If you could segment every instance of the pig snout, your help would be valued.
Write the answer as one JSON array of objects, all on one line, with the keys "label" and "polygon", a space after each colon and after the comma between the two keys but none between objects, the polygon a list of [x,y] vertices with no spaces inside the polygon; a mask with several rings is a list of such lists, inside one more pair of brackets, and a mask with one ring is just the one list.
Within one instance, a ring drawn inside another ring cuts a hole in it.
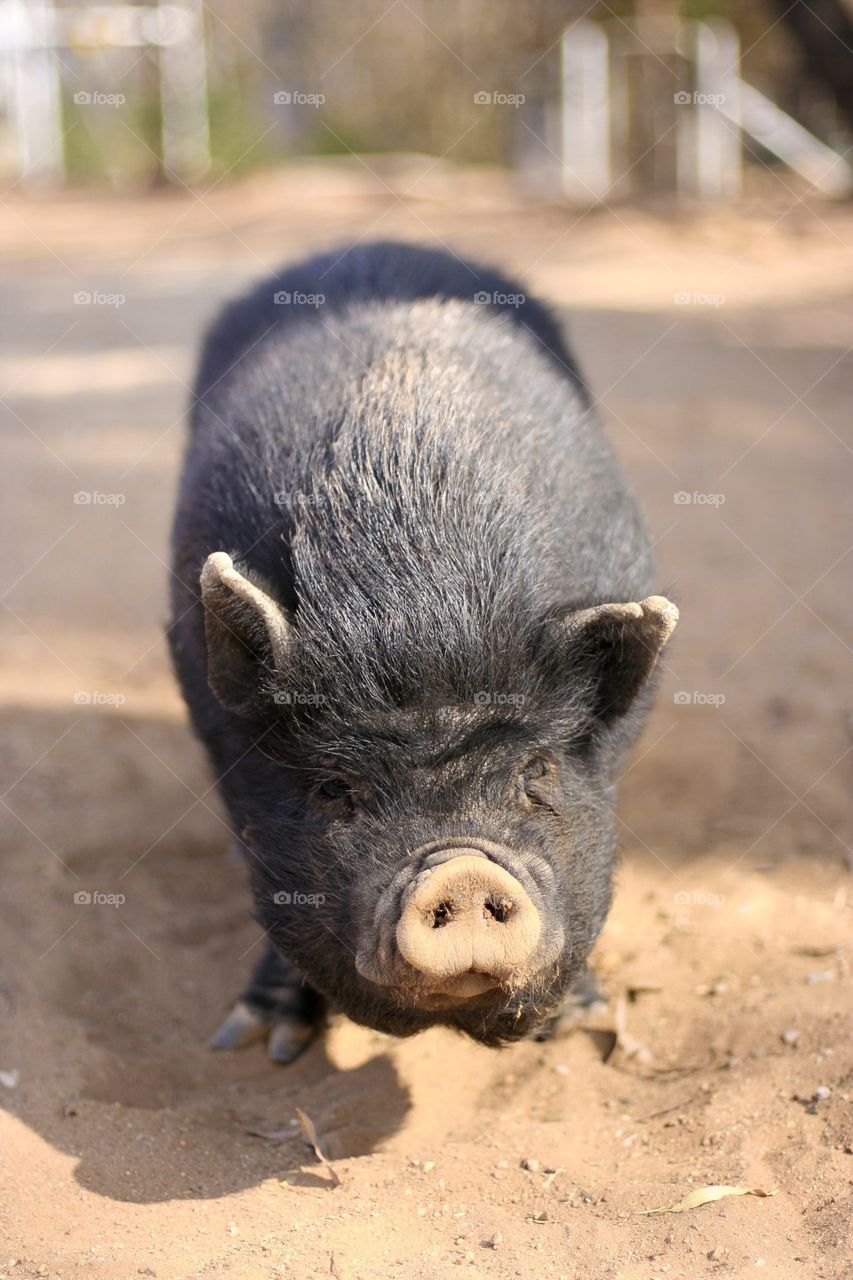
[{"label": "pig snout", "polygon": [[434,992],[464,998],[478,994],[523,972],[540,939],[541,925],[539,914],[524,888],[511,873],[477,853],[461,852],[437,866],[421,872],[404,896],[395,934],[399,954],[418,974],[423,975]]},{"label": "pig snout", "polygon": [[413,851],[375,896],[366,885],[361,907],[364,921],[355,958],[360,976],[391,993],[391,998],[419,1009],[441,1013],[504,1002],[510,994],[540,980],[558,961],[565,943],[562,923],[547,907],[559,892],[553,870],[546,861],[529,853],[519,858],[512,850],[482,838],[454,841],[436,840]]}]

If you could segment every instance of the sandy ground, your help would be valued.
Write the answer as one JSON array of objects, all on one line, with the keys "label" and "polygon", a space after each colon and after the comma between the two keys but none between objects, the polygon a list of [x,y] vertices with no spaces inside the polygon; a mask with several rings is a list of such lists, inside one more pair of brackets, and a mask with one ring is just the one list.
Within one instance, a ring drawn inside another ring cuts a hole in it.
[{"label": "sandy ground", "polygon": [[[368,162],[300,168],[205,194],[30,203],[14,192],[0,215],[9,252],[2,289],[4,418],[3,517],[3,924],[0,953],[0,1277],[311,1278],[590,1277],[594,1280],[756,1275],[835,1279],[851,1275],[851,1002],[845,944],[850,938],[850,433],[853,209],[810,206],[791,191],[760,207],[671,218],[650,211],[579,214],[521,203],[499,174],[454,175],[442,165]],[[220,300],[283,258],[366,233],[448,242],[514,269],[563,310],[617,448],[644,499],[658,544],[661,588],[674,587],[683,611],[654,717],[625,777],[621,805],[624,856],[615,906],[596,955],[611,1011],[565,1039],[493,1052],[438,1031],[401,1043],[340,1022],[291,1069],[273,1068],[259,1050],[215,1056],[204,1045],[257,955],[241,868],[229,859],[221,813],[168,672],[164,643],[167,531],[182,440],[182,415],[198,332]],[[758,1187],[776,1196],[731,1198],[677,1215],[642,1215],[709,1183]],[[294,1108],[309,1114],[341,1184],[305,1145]],[[629,1033],[613,1051],[616,1008]]]}]

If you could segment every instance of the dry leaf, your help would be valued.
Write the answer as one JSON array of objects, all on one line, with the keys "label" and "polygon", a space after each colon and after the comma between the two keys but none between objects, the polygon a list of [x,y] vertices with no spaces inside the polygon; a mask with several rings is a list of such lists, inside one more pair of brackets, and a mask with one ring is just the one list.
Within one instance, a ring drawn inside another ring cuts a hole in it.
[{"label": "dry leaf", "polygon": [[675,1205],[639,1211],[642,1215],[648,1215],[664,1213],[680,1213],[728,1197],[750,1195],[764,1198],[776,1195],[776,1190],[769,1191],[758,1188],[738,1186],[712,1185],[695,1189],[682,1200]]},{"label": "dry leaf", "polygon": [[319,1144],[319,1139],[313,1122],[307,1114],[297,1107],[295,1112],[302,1130],[316,1157],[328,1170],[335,1186],[341,1186],[341,1180],[333,1165],[324,1154]]}]

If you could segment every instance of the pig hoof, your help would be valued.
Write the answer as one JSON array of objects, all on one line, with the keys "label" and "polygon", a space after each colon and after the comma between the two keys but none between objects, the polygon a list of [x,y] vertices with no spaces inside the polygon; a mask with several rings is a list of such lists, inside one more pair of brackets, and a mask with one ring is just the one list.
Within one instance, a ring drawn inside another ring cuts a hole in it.
[{"label": "pig hoof", "polygon": [[270,947],[255,972],[248,990],[236,1003],[209,1043],[210,1048],[228,1050],[241,1049],[266,1038],[268,1055],[276,1063],[288,1063],[295,1060],[317,1033],[322,1020],[321,999],[304,981],[299,973]]},{"label": "pig hoof", "polygon": [[261,1011],[253,1008],[242,998],[236,1004],[209,1042],[210,1048],[231,1050],[246,1047],[260,1039],[265,1035],[268,1025]]},{"label": "pig hoof", "polygon": [[592,1017],[606,1009],[607,1000],[598,987],[595,975],[591,969],[587,968],[576,981],[564,998],[557,1012],[540,1027],[535,1037],[538,1041],[545,1041],[569,1032],[582,1025]]},{"label": "pig hoof", "polygon": [[218,1050],[242,1049],[266,1037],[268,1057],[278,1063],[291,1063],[305,1049],[318,1030],[316,1023],[294,1012],[274,1009],[264,1010],[252,1007],[245,999],[240,999],[209,1042],[209,1047]]},{"label": "pig hoof", "polygon": [[316,1025],[296,1018],[284,1018],[273,1026],[269,1038],[267,1051],[270,1059],[276,1062],[285,1064],[294,1061],[306,1047],[317,1031]]}]

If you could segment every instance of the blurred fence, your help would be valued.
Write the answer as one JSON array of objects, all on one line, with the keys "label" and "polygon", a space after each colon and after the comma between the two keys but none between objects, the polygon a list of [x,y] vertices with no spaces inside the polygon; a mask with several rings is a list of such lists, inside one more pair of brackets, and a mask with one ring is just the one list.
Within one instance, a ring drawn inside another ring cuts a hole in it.
[{"label": "blurred fence", "polygon": [[[844,36],[835,32],[822,85],[813,25],[799,23],[799,0],[783,9],[783,23],[770,0],[751,6],[638,0],[633,4],[586,4],[581,0],[469,0],[455,7],[438,0],[311,0],[248,0],[238,7],[221,0],[83,5],[0,0],[0,167],[27,186],[99,181],[134,187],[164,180],[188,184],[289,156],[411,149],[462,162],[512,162],[527,192],[583,204],[667,192],[722,199],[740,193],[745,165],[786,163],[826,196],[846,195],[852,171],[839,154],[849,143],[844,101]],[[787,28],[806,39],[807,55],[799,53]],[[700,22],[692,12],[710,9],[718,16]]]}]

